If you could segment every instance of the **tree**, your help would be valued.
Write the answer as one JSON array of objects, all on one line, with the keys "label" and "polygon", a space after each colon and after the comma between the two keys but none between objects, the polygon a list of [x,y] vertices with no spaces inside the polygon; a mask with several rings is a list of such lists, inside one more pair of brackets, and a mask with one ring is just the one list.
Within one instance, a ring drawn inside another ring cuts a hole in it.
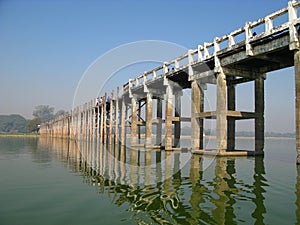
[{"label": "tree", "polygon": [[64,110],[60,110],[55,113],[55,117],[57,117],[66,113]]},{"label": "tree", "polygon": [[12,114],[14,115],[0,115],[0,133],[9,133],[13,132],[18,133],[24,133],[28,131],[27,128],[28,121],[23,117],[20,115]]},{"label": "tree", "polygon": [[34,119],[39,119],[40,123],[43,123],[48,121],[54,118],[54,108],[49,106],[50,105],[38,105],[40,106],[36,106],[32,114],[34,117]]},{"label": "tree", "polygon": [[39,118],[35,118],[31,120],[29,120],[28,125],[28,130],[32,132],[37,130],[39,124],[40,126],[41,122]]}]

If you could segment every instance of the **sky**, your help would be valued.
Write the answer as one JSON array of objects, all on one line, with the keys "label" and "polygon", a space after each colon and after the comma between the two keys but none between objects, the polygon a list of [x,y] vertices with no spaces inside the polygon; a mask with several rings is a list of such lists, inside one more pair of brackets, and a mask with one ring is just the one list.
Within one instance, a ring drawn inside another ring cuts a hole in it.
[{"label": "sky", "polygon": [[[54,0],[0,0],[0,114],[20,114],[29,119],[35,106],[40,105],[49,105],[54,107],[57,111],[61,109],[68,111],[72,108],[76,94],[86,78],[88,73],[92,73],[100,79],[93,80],[93,84],[108,91],[117,86],[122,86],[130,77],[134,77],[162,63],[163,60],[172,60],[188,49],[195,49],[200,44],[213,41],[214,37],[219,37],[244,26],[246,21],[254,21],[271,13],[287,6],[287,0],[269,0],[261,1],[246,0],[242,1],[232,0],[225,1],[221,0],[209,1],[204,0],[174,1],[136,1]],[[268,74],[265,86],[265,105],[266,131],[285,132],[295,132],[294,115],[294,74],[293,67]],[[253,95],[253,87],[246,85],[238,89],[238,107],[245,110],[253,99],[249,94]],[[145,63],[137,61],[130,64],[129,56],[132,52],[131,47],[137,43],[145,43],[149,47],[137,51],[135,56],[143,55]],[[109,72],[101,70],[101,65],[122,65]],[[94,63],[101,61],[96,71],[92,71]],[[245,130],[250,125],[246,122],[240,129]],[[128,64],[117,64],[122,60]],[[170,48],[175,51],[165,50]]]}]

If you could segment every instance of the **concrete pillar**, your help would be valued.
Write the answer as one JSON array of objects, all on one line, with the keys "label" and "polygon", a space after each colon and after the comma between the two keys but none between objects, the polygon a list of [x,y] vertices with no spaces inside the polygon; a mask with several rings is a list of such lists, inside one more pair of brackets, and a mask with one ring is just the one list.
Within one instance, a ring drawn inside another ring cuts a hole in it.
[{"label": "concrete pillar", "polygon": [[295,82],[295,98],[296,96],[295,103],[295,113],[296,131],[296,140],[297,158],[297,164],[300,164],[300,52],[299,50],[294,52],[294,64]]},{"label": "concrete pillar", "polygon": [[[141,115],[142,100],[139,100],[138,102],[138,106],[137,113],[138,117],[137,120],[140,121]],[[138,142],[140,145],[141,137],[141,126],[139,125],[137,126],[138,138]]]},{"label": "concrete pillar", "polygon": [[118,143],[119,141],[119,87],[117,87],[116,95],[115,106],[115,143]]},{"label": "concrete pillar", "polygon": [[165,150],[172,150],[172,122],[173,116],[172,114],[173,110],[172,105],[173,107],[173,87],[169,84],[166,89],[166,104],[165,123],[165,127],[166,131],[165,136]]},{"label": "concrete pillar", "polygon": [[[235,119],[231,117],[232,118],[227,118],[227,129],[228,127],[227,136],[227,149],[230,150],[234,150],[235,148]],[[235,111],[236,107],[236,92],[235,85],[230,84],[230,85],[227,86],[227,106],[228,110],[231,110]]]},{"label": "concrete pillar", "polygon": [[157,99],[157,118],[158,120],[156,132],[156,146],[161,146],[162,138],[162,100],[159,96]]},{"label": "concrete pillar", "polygon": [[99,103],[98,102],[97,109],[97,113],[96,118],[97,116],[96,122],[97,120],[96,128],[96,132],[97,142],[99,142],[100,138],[100,123],[101,111],[101,107]]},{"label": "concrete pillar", "polygon": [[94,107],[95,105],[95,100],[94,98],[91,102],[90,108],[91,118],[90,117],[91,123],[91,140],[94,140],[95,136],[95,129],[96,125],[95,120],[96,116]]},{"label": "concrete pillar", "polygon": [[89,101],[87,104],[87,127],[88,133],[87,131],[88,137],[87,139],[89,140],[91,136],[91,131],[90,133],[91,129],[91,106]]},{"label": "concrete pillar", "polygon": [[114,96],[113,90],[111,94],[111,99],[109,105],[110,103],[109,122],[109,142],[110,146],[112,144],[113,128],[113,122],[114,124],[113,116],[113,112],[115,109],[113,102]]},{"label": "concrete pillar", "polygon": [[104,120],[104,115],[105,101],[104,97],[100,97],[102,98],[102,105],[100,107],[100,143],[103,143],[103,136]]},{"label": "concrete pillar", "polygon": [[82,113],[82,137],[84,141],[86,138],[86,102],[83,106]]},{"label": "concrete pillar", "polygon": [[199,119],[198,115],[202,110],[203,112],[203,91],[200,86],[195,79],[191,82],[192,94],[191,92],[192,97],[191,106],[191,148],[194,149],[203,149],[203,119]]},{"label": "concrete pillar", "polygon": [[180,147],[180,143],[181,127],[181,123],[180,119],[181,115],[181,98],[182,94],[181,91],[175,94],[175,117],[179,117],[179,121],[176,121],[174,125],[174,146],[176,147]]},{"label": "concrete pillar", "polygon": [[151,147],[152,145],[152,107],[153,109],[152,100],[152,95],[149,91],[147,94],[146,107],[146,124],[145,141],[145,147]]},{"label": "concrete pillar", "polygon": [[259,154],[263,154],[264,142],[264,78],[265,77],[261,76],[255,79],[255,112],[256,116],[255,121],[255,152]]},{"label": "concrete pillar", "polygon": [[226,97],[226,77],[222,70],[217,76],[217,90],[216,111],[216,136],[217,150],[220,152],[225,152],[227,147],[227,124]]},{"label": "concrete pillar", "polygon": [[107,142],[107,116],[106,105],[107,93],[105,93],[104,100],[103,104],[104,104],[103,110],[104,112],[103,131],[103,143],[106,144]]},{"label": "concrete pillar", "polygon": [[126,145],[126,128],[125,124],[126,116],[126,105],[125,100],[123,95],[122,99],[121,114],[121,136],[120,141],[121,139],[121,145],[124,146]]},{"label": "concrete pillar", "polygon": [[131,98],[131,108],[132,106],[131,111],[132,111],[131,122],[131,144],[132,146],[136,145],[137,141],[137,124],[138,120],[137,113],[137,100],[135,96]]}]

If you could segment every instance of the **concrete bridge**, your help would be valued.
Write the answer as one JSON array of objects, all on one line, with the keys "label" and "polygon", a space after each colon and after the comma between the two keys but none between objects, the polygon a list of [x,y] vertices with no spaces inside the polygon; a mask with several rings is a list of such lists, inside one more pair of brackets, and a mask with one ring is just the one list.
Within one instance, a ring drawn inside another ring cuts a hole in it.
[{"label": "concrete bridge", "polygon": [[[41,126],[40,132],[42,135],[61,136],[77,139],[96,139],[103,143],[113,144],[117,141],[124,145],[129,138],[131,147],[141,145],[137,142],[143,136],[145,140],[143,144],[146,148],[162,148],[166,150],[172,150],[180,148],[181,122],[191,121],[191,149],[193,153],[221,155],[263,155],[264,143],[264,82],[266,78],[266,73],[288,67],[294,66],[295,70],[296,121],[296,136],[298,156],[297,162],[300,163],[300,47],[299,43],[300,19],[297,14],[300,2],[291,0],[286,7],[254,22],[246,22],[245,26],[221,37],[217,37],[211,42],[206,42],[195,49],[190,50],[185,54],[160,66],[131,79],[123,85],[122,92],[118,88],[110,94],[101,95],[102,103],[96,104],[95,99],[73,110],[70,114],[62,116]],[[237,120],[250,120],[254,120],[255,134],[255,151],[240,151],[235,148],[235,126]],[[248,82],[254,82],[255,104],[254,111],[246,112],[236,110],[236,86]],[[204,150],[203,128],[206,119],[216,119],[216,150]],[[216,111],[205,111],[204,106],[205,91],[207,84],[216,84]],[[183,89],[191,89],[191,116],[187,118],[181,116],[181,98]],[[165,128],[164,139],[162,133],[163,123]],[[145,127],[144,134],[141,134],[141,127]],[[127,127],[130,127],[130,137],[127,136],[128,131]],[[153,140],[153,131],[155,127],[155,140]],[[107,96],[110,96],[110,101],[106,103]],[[144,115],[140,111],[145,106]]]}]

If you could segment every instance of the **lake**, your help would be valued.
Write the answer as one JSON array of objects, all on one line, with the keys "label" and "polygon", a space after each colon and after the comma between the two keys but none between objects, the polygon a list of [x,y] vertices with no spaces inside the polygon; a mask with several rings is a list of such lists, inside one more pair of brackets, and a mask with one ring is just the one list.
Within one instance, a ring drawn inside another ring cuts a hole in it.
[{"label": "lake", "polygon": [[[0,199],[1,203],[0,212],[0,224],[6,225],[15,224],[29,225],[40,224],[147,224],[300,224],[300,167],[296,165],[295,139],[266,139],[265,157],[215,157],[192,155],[187,151],[174,151],[170,152],[153,150],[137,149],[130,150],[119,146],[103,146],[96,142],[78,142],[59,139],[20,137],[0,137]],[[237,139],[237,145],[246,147],[254,141],[247,139]]]}]

